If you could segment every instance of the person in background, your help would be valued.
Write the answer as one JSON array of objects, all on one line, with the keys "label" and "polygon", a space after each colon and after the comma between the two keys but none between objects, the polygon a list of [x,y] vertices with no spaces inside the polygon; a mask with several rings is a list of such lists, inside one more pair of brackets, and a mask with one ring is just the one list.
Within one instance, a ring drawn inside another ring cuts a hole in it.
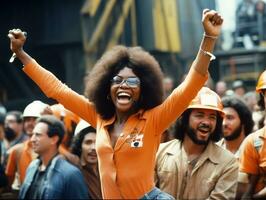
[{"label": "person in background", "polygon": [[59,155],[58,148],[63,138],[65,132],[64,128],[64,124],[53,115],[44,115],[37,119],[31,139],[32,147],[35,153],[39,154],[39,158],[32,161],[27,170],[26,176],[19,193],[19,199],[88,199],[88,192],[82,174],[79,169],[64,159]]},{"label": "person in background", "polygon": [[83,175],[87,184],[88,192],[90,198],[95,199],[102,199],[101,189],[100,178],[98,168],[98,161],[95,147],[96,139],[96,130],[92,127],[86,121],[82,120],[81,120],[76,127],[75,132],[75,136],[71,146],[71,152],[79,157],[79,165],[81,169]]},{"label": "person in background", "polygon": [[217,144],[224,148],[228,150],[236,156],[236,158],[239,158],[239,150],[242,143],[245,137],[249,135],[252,132],[254,124],[252,117],[252,113],[251,112],[247,106],[241,99],[236,96],[230,96],[222,98],[223,110],[225,114],[223,121],[223,128],[222,133],[223,137]]},{"label": "person in background", "polygon": [[254,91],[248,91],[243,97],[244,102],[245,102],[251,111],[252,113],[252,118],[254,122],[253,131],[254,132],[261,128],[259,123],[262,122],[259,120],[261,120],[264,114],[264,110],[261,110],[259,106],[258,105],[258,97],[259,95]]},{"label": "person in background", "polygon": [[212,199],[227,200],[235,197],[237,183],[238,165],[235,157],[231,153],[215,144],[220,138],[222,127],[222,122],[224,114],[221,100],[215,92],[204,86],[192,101],[186,110],[176,122],[175,133],[176,139],[160,145],[156,158],[155,178],[157,186],[162,190],[172,195],[177,199]]},{"label": "person in background", "polygon": [[62,142],[59,149],[61,153],[65,155],[69,153],[71,144],[75,129],[80,119],[77,115],[67,109],[61,104],[55,104],[51,106],[50,107],[52,111],[52,114],[62,121],[64,123],[66,134],[65,134]]},{"label": "person in background", "polygon": [[3,165],[4,160],[3,156],[2,151],[4,151],[4,147],[1,146],[4,146],[5,138],[4,128],[5,126],[4,122],[5,120],[5,114],[4,114],[0,112],[0,164]]},{"label": "person in background", "polygon": [[168,97],[172,92],[174,88],[174,81],[172,77],[168,76],[164,76],[163,80],[163,84],[164,94],[165,95],[164,99]]},{"label": "person in background", "polygon": [[35,100],[26,106],[23,112],[23,122],[24,130],[27,135],[29,139],[22,143],[17,144],[8,150],[8,159],[6,168],[5,172],[7,176],[9,181],[9,186],[15,191],[13,192],[19,191],[20,187],[24,180],[26,174],[26,170],[29,165],[31,161],[37,158],[37,154],[33,152],[32,146],[30,141],[31,135],[32,137],[34,126],[35,128],[36,120],[43,114],[47,114],[49,111],[49,105],[46,104],[38,100]]},{"label": "person in background", "polygon": [[0,112],[0,200],[3,192],[4,193],[7,189],[8,184],[8,180],[5,174],[5,170],[2,162],[2,158],[1,154],[2,156],[1,150],[2,152],[2,143],[4,139],[4,124],[5,114],[4,114]]},{"label": "person in background", "polygon": [[17,144],[22,143],[28,139],[28,137],[25,133],[23,129],[23,117],[21,112],[19,111],[9,111],[6,115],[4,125],[5,123],[4,134],[4,139],[2,143],[2,153],[4,169],[6,167],[8,156],[8,151],[9,149]]},{"label": "person in background", "polygon": [[23,70],[42,90],[47,96],[56,100],[67,108],[89,123],[97,130],[96,139],[96,149],[98,157],[102,194],[104,199],[139,199],[143,198],[160,199],[174,199],[154,186],[154,175],[155,157],[163,132],[179,117],[202,87],[208,78],[208,69],[210,61],[215,58],[212,54],[216,41],[220,34],[223,18],[214,10],[204,9],[202,16],[204,35],[197,55],[185,80],[163,102],[163,75],[159,64],[150,54],[139,47],[116,46],[102,56],[94,66],[89,76],[86,89],[87,98],[78,94],[62,83],[51,73],[43,68],[22,49],[26,39],[22,30],[14,29],[9,31],[10,47],[24,66]]},{"label": "person in background", "polygon": [[254,112],[258,110],[257,99],[257,95],[255,91],[250,91],[246,93],[245,93],[243,97],[243,99],[246,104],[252,113],[253,112]]},{"label": "person in background", "polygon": [[6,148],[8,149],[16,144],[20,143],[26,140],[27,138],[26,134],[23,131],[23,124],[22,113],[19,111],[10,111],[6,114],[5,121],[5,128],[4,130],[6,142]]},{"label": "person in background", "polygon": [[215,86],[214,87],[214,82],[212,78],[209,76],[208,80],[205,82],[204,86],[210,88],[212,90],[216,89],[214,88]]},{"label": "person in background", "polygon": [[216,92],[220,97],[221,99],[224,95],[225,97],[225,94],[227,90],[227,85],[225,81],[218,81],[215,86],[215,90]]},{"label": "person in background", "polygon": [[[165,75],[163,79],[164,98],[165,99],[171,94],[174,88],[174,79],[172,77],[168,76]],[[161,138],[161,143],[169,141],[173,139],[174,138],[172,134],[173,126],[174,125],[170,125],[165,131]]]},{"label": "person in background", "polygon": [[[266,173],[265,162],[266,158],[265,147],[266,130],[265,125],[264,127],[251,134],[247,136],[243,142],[243,146],[241,147],[240,164],[239,168],[238,185],[237,194],[236,199],[254,199],[258,198],[265,199],[266,197]],[[265,113],[266,93],[266,69],[259,77],[256,88],[256,92],[258,92],[260,96],[259,105],[263,108]]]},{"label": "person in background", "polygon": [[232,89],[234,92],[234,94],[240,97],[243,97],[245,95],[246,91],[246,89],[243,81],[241,80],[237,80],[233,82],[232,85]]}]

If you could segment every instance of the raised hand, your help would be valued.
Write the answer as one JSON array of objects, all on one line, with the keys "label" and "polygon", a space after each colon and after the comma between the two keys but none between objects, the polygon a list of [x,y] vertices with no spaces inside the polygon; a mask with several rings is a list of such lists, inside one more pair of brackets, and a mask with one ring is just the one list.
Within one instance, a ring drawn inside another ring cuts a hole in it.
[{"label": "raised hand", "polygon": [[215,37],[219,36],[221,31],[221,27],[223,22],[223,18],[219,15],[217,11],[206,9],[204,9],[202,15],[202,22],[205,33],[207,35]]},{"label": "raised hand", "polygon": [[26,40],[26,32],[24,32],[19,29],[11,29],[13,30],[9,30],[8,36],[10,39],[10,48],[14,53],[18,53],[18,52],[23,50],[23,47]]}]

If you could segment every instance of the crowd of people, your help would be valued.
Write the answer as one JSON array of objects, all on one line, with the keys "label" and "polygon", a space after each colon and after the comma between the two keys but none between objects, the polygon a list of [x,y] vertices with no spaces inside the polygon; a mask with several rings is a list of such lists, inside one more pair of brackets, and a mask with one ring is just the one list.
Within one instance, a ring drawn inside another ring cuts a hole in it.
[{"label": "crowd of people", "polygon": [[[23,112],[9,110],[0,122],[0,143],[1,147],[0,178],[0,198],[39,199],[233,199],[260,197],[266,196],[264,164],[264,125],[255,127],[253,111],[247,103],[240,98],[245,92],[239,90],[239,84],[233,88],[232,93],[226,95],[226,84],[220,80],[216,92],[205,86],[209,76],[208,69],[210,61],[216,57],[212,53],[223,23],[223,18],[214,10],[205,9],[202,14],[203,38],[197,55],[188,73],[181,84],[172,90],[173,84],[168,76],[164,79],[160,66],[153,56],[139,47],[117,46],[106,52],[93,68],[87,80],[85,96],[77,94],[40,65],[22,49],[27,38],[21,29],[13,29],[9,31],[10,47],[12,51],[24,66],[23,71],[37,84],[47,97],[55,99],[59,104],[51,105],[36,100],[27,105]],[[256,91],[260,96],[258,107],[265,111],[266,93],[266,71],[259,77]]]}]

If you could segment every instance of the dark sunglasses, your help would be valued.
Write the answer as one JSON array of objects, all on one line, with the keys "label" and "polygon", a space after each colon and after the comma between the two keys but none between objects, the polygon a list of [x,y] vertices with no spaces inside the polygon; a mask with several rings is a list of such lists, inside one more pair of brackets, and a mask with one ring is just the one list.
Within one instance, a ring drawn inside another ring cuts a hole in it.
[{"label": "dark sunglasses", "polygon": [[123,78],[119,76],[115,76],[111,81],[112,84],[115,85],[123,85],[121,84],[126,83],[129,87],[134,88],[138,87],[140,85],[140,81],[138,77],[130,77],[126,79],[123,79]]}]

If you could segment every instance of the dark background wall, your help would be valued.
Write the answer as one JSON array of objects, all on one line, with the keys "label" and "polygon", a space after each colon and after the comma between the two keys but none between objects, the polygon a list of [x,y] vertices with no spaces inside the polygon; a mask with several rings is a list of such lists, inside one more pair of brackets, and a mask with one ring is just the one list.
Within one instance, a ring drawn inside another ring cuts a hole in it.
[{"label": "dark background wall", "polygon": [[15,0],[11,1],[7,0],[2,0],[0,10],[0,64],[0,100],[8,110],[15,109],[21,110],[29,103],[34,100],[39,99],[49,103],[54,103],[54,101],[45,97],[40,90],[21,70],[22,66],[20,62],[16,60],[11,65],[8,61],[12,53],[9,48],[9,40],[7,36],[8,30],[15,28],[19,28],[26,31],[28,35],[27,41],[25,45],[25,50],[43,66],[47,69],[51,71],[61,80],[78,92],[83,92],[83,78],[85,70],[82,42],[80,19],[80,10],[84,0]]}]

